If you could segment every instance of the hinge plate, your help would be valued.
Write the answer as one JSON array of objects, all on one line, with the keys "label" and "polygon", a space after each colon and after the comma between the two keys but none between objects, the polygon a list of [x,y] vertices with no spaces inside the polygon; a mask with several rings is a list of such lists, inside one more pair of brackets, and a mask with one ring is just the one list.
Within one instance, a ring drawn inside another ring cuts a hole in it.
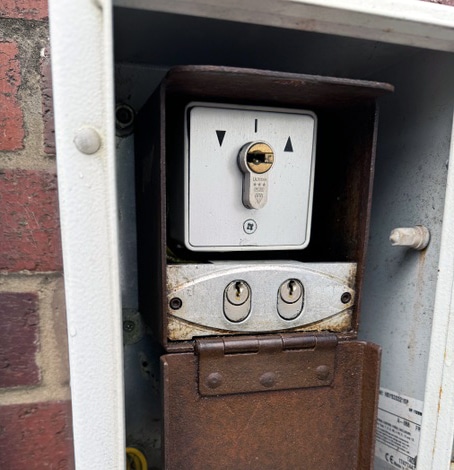
[{"label": "hinge plate", "polygon": [[337,337],[333,335],[306,336],[298,334],[205,339],[196,341],[196,352],[199,357],[199,394],[206,396],[236,394],[272,390],[282,390],[329,386],[333,381],[335,370]]}]

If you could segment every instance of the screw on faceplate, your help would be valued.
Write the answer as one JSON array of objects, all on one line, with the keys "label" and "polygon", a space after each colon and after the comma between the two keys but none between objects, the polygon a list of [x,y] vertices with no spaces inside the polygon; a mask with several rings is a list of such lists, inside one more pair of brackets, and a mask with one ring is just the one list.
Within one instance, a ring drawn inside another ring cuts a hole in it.
[{"label": "screw on faceplate", "polygon": [[133,331],[135,328],[135,324],[133,321],[129,320],[125,320],[123,323],[123,329],[124,331],[129,333]]},{"label": "screw on faceplate", "polygon": [[247,219],[243,224],[243,229],[245,233],[249,234],[253,234],[257,229],[257,224],[255,220],[251,219]]},{"label": "screw on faceplate", "polygon": [[171,308],[171,309],[176,310],[180,309],[182,306],[182,300],[180,299],[181,298],[175,297],[170,300],[169,304]]},{"label": "screw on faceplate", "polygon": [[348,292],[344,292],[341,297],[341,302],[345,304],[349,303],[350,302],[352,297],[350,293]]}]

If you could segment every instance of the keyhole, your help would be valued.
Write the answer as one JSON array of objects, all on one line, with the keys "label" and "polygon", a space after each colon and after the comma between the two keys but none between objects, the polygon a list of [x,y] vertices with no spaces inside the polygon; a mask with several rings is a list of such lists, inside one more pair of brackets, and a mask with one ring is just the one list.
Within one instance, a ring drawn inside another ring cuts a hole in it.
[{"label": "keyhole", "polygon": [[262,153],[264,152],[260,152],[256,151],[258,152],[251,152],[247,154],[247,162],[256,165],[262,164],[269,163],[269,159],[268,154]]},{"label": "keyhole", "polygon": [[[225,297],[230,304],[237,306],[244,304],[248,300],[250,296],[250,288],[248,284],[244,281],[240,280],[236,280],[229,283],[225,290]],[[229,316],[228,319],[232,320]]]},{"label": "keyhole", "polygon": [[303,294],[304,289],[302,284],[299,280],[295,279],[288,279],[282,283],[279,290],[279,294],[282,300],[288,304],[292,304],[298,302],[301,298]]},{"label": "keyhole", "polygon": [[244,286],[242,282],[241,281],[237,281],[235,284],[236,294],[237,299],[240,299],[244,290]]},{"label": "keyhole", "polygon": [[289,295],[292,297],[294,295],[296,288],[296,284],[294,280],[290,280],[288,283]]},{"label": "keyhole", "polygon": [[[274,163],[274,152],[270,145],[264,142],[258,142],[246,144],[247,145],[242,149],[246,148],[245,162],[249,170],[256,174],[264,174],[270,170]],[[248,171],[247,169],[244,170]]]}]

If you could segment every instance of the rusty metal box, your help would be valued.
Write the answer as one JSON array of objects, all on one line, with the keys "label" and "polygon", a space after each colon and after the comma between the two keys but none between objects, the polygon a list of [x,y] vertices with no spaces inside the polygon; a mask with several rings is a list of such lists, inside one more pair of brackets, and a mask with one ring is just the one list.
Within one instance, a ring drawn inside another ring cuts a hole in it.
[{"label": "rusty metal box", "polygon": [[[240,470],[259,469],[372,469],[380,356],[380,349],[373,344],[357,341],[361,289],[368,232],[377,125],[377,97],[393,90],[389,84],[252,70],[202,66],[184,66],[171,70],[139,116],[136,139],[140,311],[148,320],[153,334],[164,349],[161,362],[163,425],[163,464],[167,470],[219,468]],[[313,202],[311,243],[306,249],[298,251],[210,252],[191,252],[173,238],[171,226],[181,214],[179,200],[183,175],[181,160],[184,150],[184,110],[191,101],[307,109],[316,114],[318,122],[317,153]],[[341,321],[336,315],[313,323],[275,332],[217,329],[182,321],[175,327],[169,307],[169,292],[172,288],[171,268],[182,264],[198,266],[211,262],[285,263],[290,260],[302,263],[325,263],[329,272],[331,263],[349,263],[355,268],[349,271],[348,304]],[[187,337],[180,333],[191,329]]]},{"label": "rusty metal box", "polygon": [[[357,335],[365,254],[367,244],[377,124],[377,97],[392,91],[392,86],[383,83],[290,74],[256,70],[201,66],[186,66],[172,69],[139,115],[136,136],[139,278],[140,309],[152,327],[153,333],[166,350],[193,350],[191,339],[200,336],[242,334],[235,328],[202,325],[192,318],[181,318],[172,308],[168,294],[174,287],[175,277],[169,280],[169,266],[176,270],[183,263],[190,267],[215,262],[250,262],[271,263],[293,261],[310,267],[325,262],[329,273],[331,264],[349,263],[351,267],[344,279],[345,291],[348,295],[345,307],[337,316],[327,309],[326,319],[317,317],[307,323],[291,323],[288,328],[275,327],[274,331],[331,331],[343,338],[353,338]],[[172,227],[180,223],[184,183],[185,110],[188,104],[195,101],[245,105],[307,110],[317,116],[317,148],[312,217],[311,242],[304,250],[237,252],[192,252],[173,236]],[[262,329],[245,328],[244,333],[270,333]],[[199,306],[207,302],[201,298]],[[220,312],[207,312],[216,316]]]}]

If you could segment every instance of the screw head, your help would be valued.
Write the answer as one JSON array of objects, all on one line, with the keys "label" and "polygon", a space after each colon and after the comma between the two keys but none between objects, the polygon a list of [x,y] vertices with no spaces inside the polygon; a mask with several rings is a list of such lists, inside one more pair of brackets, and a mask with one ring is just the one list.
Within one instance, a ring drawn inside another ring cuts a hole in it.
[{"label": "screw head", "polygon": [[255,220],[252,219],[248,219],[244,221],[243,225],[243,229],[246,234],[253,234],[257,229],[257,224]]},{"label": "screw head", "polygon": [[135,328],[135,324],[133,321],[129,320],[125,320],[123,323],[123,330],[128,333],[133,331]]},{"label": "screw head", "polygon": [[116,126],[116,132],[118,136],[123,137],[127,136],[133,132],[133,128],[135,116],[135,113],[132,107],[123,103],[121,103],[116,106],[115,110]]},{"label": "screw head", "polygon": [[349,303],[351,301],[352,297],[350,293],[348,292],[344,292],[341,297],[341,302],[345,304]]},{"label": "screw head", "polygon": [[181,299],[177,297],[175,297],[170,300],[169,304],[171,308],[171,309],[176,310],[180,309],[182,307],[182,303],[183,303]]}]

